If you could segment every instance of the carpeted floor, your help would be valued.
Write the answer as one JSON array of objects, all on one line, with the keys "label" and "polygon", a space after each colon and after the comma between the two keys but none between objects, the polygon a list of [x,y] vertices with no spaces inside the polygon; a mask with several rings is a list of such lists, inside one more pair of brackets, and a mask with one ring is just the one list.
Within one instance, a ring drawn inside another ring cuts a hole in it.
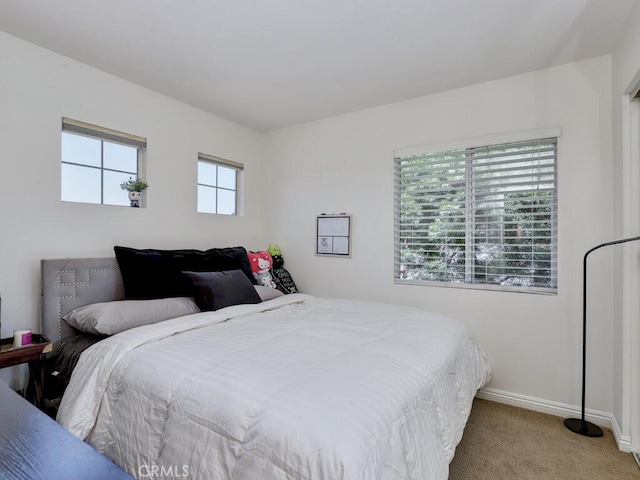
[{"label": "carpeted floor", "polygon": [[492,402],[476,399],[461,442],[458,446],[450,468],[450,480],[640,480],[640,471],[632,455],[618,450],[611,431],[606,429],[602,438],[589,438],[572,433],[563,426],[563,418]]}]

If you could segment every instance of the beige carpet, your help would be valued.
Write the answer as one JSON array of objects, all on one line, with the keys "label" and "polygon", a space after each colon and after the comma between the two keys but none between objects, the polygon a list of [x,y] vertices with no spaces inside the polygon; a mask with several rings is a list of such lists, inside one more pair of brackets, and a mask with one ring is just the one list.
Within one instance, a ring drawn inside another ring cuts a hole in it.
[{"label": "beige carpet", "polygon": [[457,447],[455,456],[450,466],[449,480],[640,480],[640,471],[632,455],[618,450],[611,431],[606,429],[602,438],[588,438],[572,433],[564,427],[562,418],[483,400],[476,399],[461,442]]}]

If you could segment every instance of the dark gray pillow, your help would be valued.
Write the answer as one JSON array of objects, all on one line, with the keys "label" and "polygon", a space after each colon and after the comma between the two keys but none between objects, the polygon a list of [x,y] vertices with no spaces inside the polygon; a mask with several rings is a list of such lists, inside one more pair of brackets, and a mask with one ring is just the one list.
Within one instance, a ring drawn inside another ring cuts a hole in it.
[{"label": "dark gray pillow", "polygon": [[192,285],[192,294],[197,305],[203,311],[208,311],[217,310],[229,306],[241,304],[251,304],[260,303],[261,299],[251,282],[243,272],[242,270],[230,270],[232,271],[209,272],[192,272],[188,271],[182,272]]}]

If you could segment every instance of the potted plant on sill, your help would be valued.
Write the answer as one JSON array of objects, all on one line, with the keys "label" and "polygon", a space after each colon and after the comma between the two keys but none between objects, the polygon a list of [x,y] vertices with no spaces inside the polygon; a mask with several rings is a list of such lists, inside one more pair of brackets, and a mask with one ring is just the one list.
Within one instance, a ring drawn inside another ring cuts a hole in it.
[{"label": "potted plant on sill", "polygon": [[138,177],[134,179],[130,178],[126,181],[120,184],[121,190],[125,190],[129,192],[128,197],[129,195],[130,205],[132,207],[140,207],[140,203],[141,193],[148,188],[148,184],[143,180]]}]

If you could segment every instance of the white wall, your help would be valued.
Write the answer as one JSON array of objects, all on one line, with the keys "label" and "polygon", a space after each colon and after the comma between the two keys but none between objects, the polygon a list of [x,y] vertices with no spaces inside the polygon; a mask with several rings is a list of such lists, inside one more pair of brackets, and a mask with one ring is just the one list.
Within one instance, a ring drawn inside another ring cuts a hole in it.
[{"label": "white wall", "polygon": [[[207,248],[240,244],[250,248],[262,248],[261,135],[217,117],[0,32],[0,287],[2,298],[2,336],[9,336],[15,327],[25,326],[37,329],[40,288],[40,259],[73,256],[110,256],[115,244],[145,248]],[[63,116],[146,137],[148,141],[146,179],[150,185],[147,195],[147,209],[67,203],[60,201],[60,166],[61,120]],[[199,151],[245,163],[245,214],[239,218],[196,213],[196,181],[197,155]],[[4,370],[0,372],[1,377],[20,374]]]},{"label": "white wall", "polygon": [[[493,389],[578,405],[580,384],[581,260],[584,251],[598,242],[610,239],[613,233],[611,60],[609,56],[407,101],[290,128],[263,136],[201,111],[0,32],[0,197],[2,228],[0,247],[3,336],[19,326],[37,327],[40,284],[39,259],[49,257],[111,255],[113,244],[163,248],[187,247],[202,248],[240,244],[256,250],[272,242],[281,244],[287,265],[301,289],[320,296],[352,297],[408,304],[451,314],[466,321],[482,344],[494,367]],[[401,147],[559,125],[564,131],[559,143],[559,295],[546,296],[393,284],[393,149]],[[146,178],[150,184],[147,209],[76,204],[60,202],[60,120],[64,116],[147,137],[148,142]],[[590,325],[589,408],[612,412],[613,331],[609,319],[612,306],[610,254],[603,253],[591,264],[594,275]],[[219,217],[195,213],[196,152],[201,151],[245,163],[245,216]],[[353,255],[351,259],[319,258],[314,255],[315,214],[344,211],[354,214]]]},{"label": "white wall", "polygon": [[[412,305],[449,314],[466,321],[484,348],[495,370],[491,388],[572,405],[580,405],[581,331],[581,269],[583,252],[595,244],[610,239],[613,231],[612,209],[611,56],[603,57],[437,94],[284,129],[267,135],[265,158],[269,188],[264,190],[267,240],[281,245],[285,261],[300,289],[319,296],[351,297]],[[558,148],[559,209],[558,252],[558,296],[549,296],[436,287],[397,285],[393,284],[393,152],[395,148],[523,130],[555,126],[563,128]],[[612,373],[613,363],[611,313],[612,301],[610,254],[603,253],[589,263],[594,276],[590,309],[590,355],[588,393],[588,408],[612,412]],[[315,214],[344,211],[353,214],[353,258],[322,258],[314,256]]]}]

